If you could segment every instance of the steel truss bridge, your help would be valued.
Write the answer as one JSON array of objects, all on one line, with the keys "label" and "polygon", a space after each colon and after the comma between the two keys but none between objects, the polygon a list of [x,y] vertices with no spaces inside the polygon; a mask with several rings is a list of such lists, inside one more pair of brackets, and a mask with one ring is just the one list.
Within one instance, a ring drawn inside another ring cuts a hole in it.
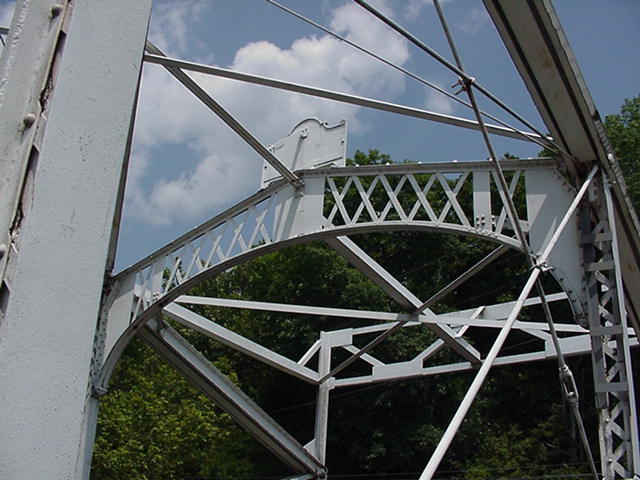
[{"label": "steel truss bridge", "polygon": [[[107,392],[112,370],[130,339],[139,336],[293,470],[297,479],[325,478],[329,397],[332,390],[356,385],[474,370],[475,378],[419,479],[431,480],[491,367],[552,359],[558,362],[563,392],[580,429],[582,424],[577,403],[578,392],[564,357],[582,354],[591,355],[599,424],[599,461],[591,466],[595,478],[637,478],[640,471],[640,446],[631,353],[639,338],[640,241],[638,223],[603,127],[550,1],[483,0],[551,135],[543,135],[500,101],[464,70],[439,2],[433,1],[456,61],[452,63],[363,0],[354,1],[450,70],[458,80],[475,121],[167,57],[145,38],[151,2],[19,0],[11,28],[1,32],[6,39],[0,70],[2,197],[0,228],[2,289],[0,299],[0,399],[0,471],[8,478],[88,478],[99,398]],[[268,174],[263,189],[118,274],[112,272],[126,167],[131,144],[133,112],[142,62],[161,64],[264,158]],[[344,167],[345,124],[331,128],[314,119],[302,121],[281,143],[281,154],[262,144],[188,74],[198,72],[477,130],[486,142],[488,161]],[[246,261],[288,246],[322,240],[381,288],[408,314],[189,296],[192,287]],[[419,299],[348,237],[352,234],[412,230],[479,237],[495,244],[495,250],[429,299]],[[168,318],[318,388],[314,436],[305,445],[284,430],[166,322]],[[289,359],[183,306],[198,305],[366,320],[370,325],[323,332],[301,358]],[[530,275],[516,301],[438,315],[429,307],[486,268],[507,250],[519,251],[530,267]],[[438,338],[414,358],[392,363],[375,358],[374,347],[402,328],[428,328]],[[556,153],[553,158],[514,160],[497,158],[490,136],[501,135],[536,143]],[[531,131],[521,131],[503,122],[486,123],[475,96],[487,96]],[[513,355],[500,350],[512,330],[537,339],[540,348]],[[489,351],[479,351],[465,337],[470,329],[490,329],[499,333]],[[549,304],[568,301],[574,316],[571,322],[554,321]],[[540,305],[547,321],[519,321],[521,309]],[[457,362],[433,364],[434,355],[445,348],[455,352]],[[546,294],[540,278],[551,274],[563,291]],[[346,368],[355,362],[367,366],[367,374],[349,377]],[[335,362],[337,351],[348,351],[347,361]],[[516,207],[514,198],[524,198],[524,207]],[[376,337],[362,348],[360,338]],[[587,432],[580,430],[585,449]]]}]

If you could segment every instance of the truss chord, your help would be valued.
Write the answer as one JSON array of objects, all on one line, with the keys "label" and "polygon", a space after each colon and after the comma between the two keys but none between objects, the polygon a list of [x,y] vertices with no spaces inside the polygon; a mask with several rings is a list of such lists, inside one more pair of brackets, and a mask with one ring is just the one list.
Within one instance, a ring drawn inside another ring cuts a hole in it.
[{"label": "truss chord", "polygon": [[[114,279],[119,279],[134,272],[139,272],[187,243],[191,242],[198,236],[216,229],[220,226],[228,227],[227,219],[240,214],[252,206],[264,205],[259,208],[273,209],[277,194],[286,184],[286,180],[282,179],[276,181],[264,189],[210,219],[139,261],[114,275]],[[310,178],[320,176],[331,178],[336,178],[346,176],[374,176],[382,173],[386,173],[391,175],[404,173],[412,175],[423,173],[475,171],[487,169],[487,161],[474,162],[441,163],[374,166],[344,167],[336,171],[331,171],[331,175],[327,176],[327,171],[322,169],[299,171],[300,175]],[[535,159],[531,160],[506,160],[501,162],[511,170],[531,168],[552,168],[557,165],[553,159]],[[429,204],[424,195],[427,190],[428,183],[422,193],[415,191],[425,207],[428,211]],[[429,213],[431,221],[435,221],[436,215]],[[274,240],[271,235],[267,235],[270,243]],[[207,264],[212,258],[210,253]],[[416,183],[413,179],[412,185]]]},{"label": "truss chord", "polygon": [[[195,81],[179,68],[165,65],[165,68],[234,131],[257,153],[266,161],[296,189],[301,189],[303,185],[300,179],[290,170],[272,153],[228,112],[200,87]],[[162,57],[166,57],[162,51],[147,39],[146,49],[155,55]]]},{"label": "truss chord", "polygon": [[[265,1],[307,23],[369,56],[379,61],[446,96],[446,97],[471,109],[471,105],[437,85],[410,71],[380,56],[356,43],[328,28],[273,0],[265,0]],[[541,137],[548,141],[546,143],[535,138],[527,137],[525,134],[506,122],[487,112],[482,111],[483,115],[490,119],[520,135],[525,139],[532,141],[543,148],[555,148],[551,141],[550,143],[547,137]]]},{"label": "truss chord", "polygon": [[550,139],[529,122],[481,85],[472,77],[468,76],[459,66],[455,66],[403,27],[363,0],[352,0],[375,16],[394,30],[409,40],[415,45],[458,76],[466,83],[471,84],[492,101],[523,124],[541,137],[549,140],[553,147],[566,156],[575,160],[575,158],[563,149],[554,141]]}]

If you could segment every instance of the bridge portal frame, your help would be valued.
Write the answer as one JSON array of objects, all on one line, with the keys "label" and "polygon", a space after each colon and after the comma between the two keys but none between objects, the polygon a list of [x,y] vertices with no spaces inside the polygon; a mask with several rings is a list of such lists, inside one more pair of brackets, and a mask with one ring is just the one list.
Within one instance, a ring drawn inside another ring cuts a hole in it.
[{"label": "bridge portal frame", "polygon": [[[2,144],[14,153],[7,158],[13,173],[2,198],[2,329],[0,360],[2,376],[9,381],[2,417],[9,441],[3,442],[1,467],[15,478],[32,478],[55,467],[59,477],[87,478],[98,396],[103,394],[112,364],[132,334],[141,335],[194,382],[208,377],[220,402],[229,401],[256,436],[262,433],[273,450],[305,478],[323,478],[327,400],[331,376],[330,349],[341,344],[329,334],[321,336],[317,425],[315,442],[302,449],[238,392],[221,393],[227,385],[159,319],[161,311],[182,318],[168,300],[179,291],[168,293],[137,285],[133,276],[102,277],[111,270],[124,183],[122,173],[130,147],[132,106],[135,102],[150,1],[137,2],[135,8],[123,2],[19,0],[10,35],[11,43],[0,64],[4,79],[0,109],[3,113]],[[609,479],[637,475],[639,464],[637,421],[629,349],[638,333],[636,299],[623,294],[638,283],[638,222],[624,194],[624,186],[597,118],[590,114],[592,105],[549,1],[525,7],[500,0],[484,1],[506,42],[541,110],[551,93],[540,79],[533,80],[537,66],[522,61],[521,37],[532,31],[509,29],[509,15],[535,16],[532,46],[537,42],[562,54],[552,57],[552,66],[562,73],[563,99],[570,98],[580,119],[560,118],[545,110],[544,116],[559,144],[572,182],[580,186],[586,177],[585,167],[600,164],[605,173],[589,191],[589,200],[581,209],[582,240],[573,241],[569,254],[584,244],[587,314],[601,422],[601,458],[603,475]],[[395,299],[424,312],[426,306],[343,235],[392,228],[412,228],[389,182],[384,187],[392,209],[401,217],[397,223],[381,221],[378,225],[346,226],[349,215],[340,209],[338,187],[328,183],[344,225],[333,225],[331,233],[307,233],[321,215],[293,213],[283,227],[291,236],[279,243],[253,249],[215,266],[220,269],[253,255],[312,238],[327,238],[328,242]],[[62,443],[57,437],[58,455],[48,445],[38,460],[10,452],[27,451],[26,442],[49,441],[36,426],[25,432],[14,419],[27,417],[33,425],[48,416],[52,395],[60,395],[59,378],[23,359],[33,357],[53,339],[64,340],[54,349],[56,361],[48,364],[72,372],[74,386],[66,391],[65,416],[50,424],[52,432],[73,431]],[[165,62],[169,70],[288,180],[288,200],[292,205],[309,186],[300,182],[300,173],[289,170],[182,71],[190,65]],[[304,93],[482,130],[482,124],[333,92]],[[436,319],[427,311],[428,325],[471,364],[491,365],[458,335],[469,323],[460,326],[451,319]],[[477,233],[455,204],[456,191],[436,176],[462,226],[440,225],[427,213],[434,225],[422,225],[423,229]],[[75,167],[83,173],[83,182],[92,186],[96,202],[84,203],[74,175],[64,175]],[[488,125],[490,133],[547,140],[541,136]],[[585,302],[569,287],[566,294],[581,320]],[[57,312],[68,323],[47,323],[52,316],[51,305],[74,305]],[[35,73],[18,69],[17,57],[39,64]],[[96,91],[102,92],[101,104],[109,115],[90,107]],[[518,247],[519,240],[504,238],[500,229],[493,240]],[[68,265],[81,266],[92,282],[67,270]],[[66,284],[49,289],[62,272],[69,272]],[[359,358],[381,367],[368,352],[353,352]],[[379,215],[363,197],[363,208],[372,219]],[[516,307],[502,325],[504,333],[517,316]],[[157,271],[146,280],[162,284],[163,272]],[[68,197],[52,212],[62,187]],[[52,302],[31,301],[46,290]],[[145,59],[161,63],[159,51],[150,52]],[[37,399],[28,389],[36,382],[41,390]],[[178,282],[185,288],[206,275]],[[45,164],[57,162],[64,167],[59,173]],[[38,276],[50,283],[43,288],[32,280]],[[498,223],[508,226],[507,215],[498,214]],[[45,233],[52,241],[45,247],[39,241]],[[103,311],[96,329],[93,322],[96,311]],[[65,419],[73,417],[76,428],[70,429]],[[577,279],[574,274],[560,279],[561,283]],[[541,329],[524,325],[537,336]],[[87,139],[87,117],[93,128]],[[91,349],[86,337],[96,335]],[[138,297],[131,317],[132,297]],[[547,268],[543,261],[533,273]],[[102,307],[95,301],[103,291]],[[302,86],[287,86],[290,90],[301,91]],[[415,189],[419,201],[426,210],[426,204]],[[179,267],[169,275],[182,276]],[[53,244],[55,256],[46,252]],[[581,138],[580,124],[588,138]],[[79,393],[88,382],[85,396]],[[119,14],[127,11],[127,22]],[[466,321],[477,321],[473,314]]]}]

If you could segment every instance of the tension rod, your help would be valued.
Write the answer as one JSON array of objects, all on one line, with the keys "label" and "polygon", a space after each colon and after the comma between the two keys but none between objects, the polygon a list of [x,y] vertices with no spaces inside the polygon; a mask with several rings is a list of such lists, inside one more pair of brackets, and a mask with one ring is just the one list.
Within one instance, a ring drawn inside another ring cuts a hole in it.
[{"label": "tension rod", "polygon": [[[335,38],[340,41],[402,73],[456,102],[465,106],[471,109],[471,105],[458,97],[435,84],[399,65],[390,61],[328,28],[281,4],[274,0],[264,0],[268,3]],[[522,139],[535,143],[541,147],[555,149],[555,144],[546,137],[542,136],[538,138],[529,136],[514,127],[508,123],[489,113],[482,111],[483,115],[522,137]]]},{"label": "tension rod", "polygon": [[[484,87],[476,82],[474,78],[469,76],[459,65],[454,65],[425,43],[412,34],[406,29],[372,6],[364,0],[353,0],[353,1],[372,14],[433,58],[448,69],[460,77],[464,81],[461,83],[473,84],[477,89],[489,99],[524,125],[543,138],[548,138],[523,117],[503,102]],[[569,158],[576,160],[573,156],[567,152],[556,143],[550,140],[556,150]]]},{"label": "tension rod", "polygon": [[[462,74],[460,80],[461,86],[468,96],[477,120],[498,179],[500,194],[533,274],[527,283],[530,287],[536,286],[545,318],[549,326],[560,369],[560,376],[564,395],[571,407],[579,427],[581,439],[585,452],[589,458],[590,468],[595,480],[599,480],[578,407],[578,395],[573,377],[564,360],[550,310],[539,275],[544,271],[544,266],[554,244],[559,238],[559,234],[574,211],[598,168],[593,169],[562,221],[538,262],[530,249],[528,242],[518,218],[514,202],[508,191],[508,185],[499,161],[478,107],[473,89],[474,79],[465,73],[463,64],[450,31],[443,11],[438,0],[433,0],[438,15],[458,69]],[[480,386],[484,379],[479,373],[473,383],[474,389],[465,397],[454,418],[444,435],[419,480],[430,480],[435,472]],[[487,373],[486,363],[496,355],[494,351],[499,344],[497,339],[482,367]],[[498,338],[502,340],[503,331]]]}]

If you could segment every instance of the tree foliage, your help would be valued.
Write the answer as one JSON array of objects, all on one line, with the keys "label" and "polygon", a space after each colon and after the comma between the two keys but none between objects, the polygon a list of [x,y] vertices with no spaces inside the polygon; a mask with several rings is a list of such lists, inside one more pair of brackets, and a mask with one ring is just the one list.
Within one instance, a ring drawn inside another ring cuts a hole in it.
[{"label": "tree foliage", "polygon": [[629,194],[635,207],[636,212],[640,212],[640,95],[630,99],[626,99],[619,114],[608,115],[605,120],[606,131],[613,145],[616,157],[622,168]]},{"label": "tree foliage", "polygon": [[[246,456],[252,442],[229,417],[202,395],[198,393],[175,371],[137,338],[128,347],[117,367],[109,393],[101,400],[99,421],[92,466],[92,479],[143,480],[201,478],[226,480],[246,477],[255,471]],[[225,371],[233,377],[233,372]]]}]

